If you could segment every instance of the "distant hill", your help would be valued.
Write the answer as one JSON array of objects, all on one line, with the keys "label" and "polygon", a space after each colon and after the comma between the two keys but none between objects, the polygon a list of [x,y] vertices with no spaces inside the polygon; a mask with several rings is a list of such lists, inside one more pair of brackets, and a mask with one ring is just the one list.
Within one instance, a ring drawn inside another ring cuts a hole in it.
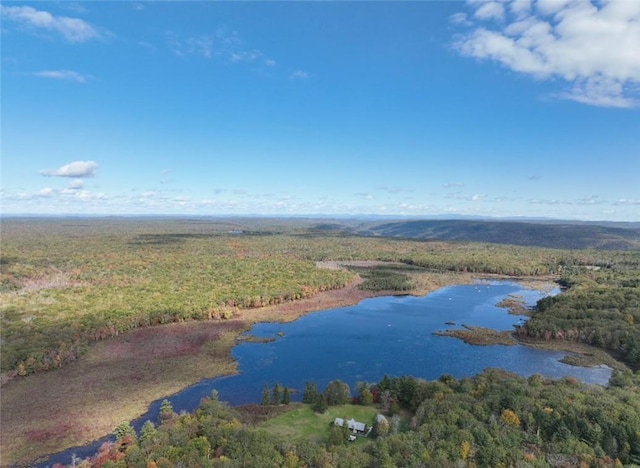
[{"label": "distant hill", "polygon": [[582,223],[578,224],[567,222],[561,223],[501,221],[457,220],[424,220],[420,221],[405,221],[374,224],[358,231],[360,235],[422,239],[480,242],[565,249],[640,250],[640,228],[634,223],[627,228],[606,225]]}]

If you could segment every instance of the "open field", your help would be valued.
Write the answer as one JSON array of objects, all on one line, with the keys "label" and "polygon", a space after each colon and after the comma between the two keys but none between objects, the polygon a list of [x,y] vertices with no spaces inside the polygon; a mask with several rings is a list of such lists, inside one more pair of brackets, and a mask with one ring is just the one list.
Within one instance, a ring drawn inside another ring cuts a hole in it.
[{"label": "open field", "polygon": [[319,444],[326,443],[330,426],[336,418],[353,419],[371,426],[378,411],[372,406],[349,405],[331,406],[323,413],[317,413],[312,410],[310,405],[296,405],[291,410],[270,419],[257,425],[258,428],[264,429],[275,435],[283,436],[291,440],[305,439]]}]

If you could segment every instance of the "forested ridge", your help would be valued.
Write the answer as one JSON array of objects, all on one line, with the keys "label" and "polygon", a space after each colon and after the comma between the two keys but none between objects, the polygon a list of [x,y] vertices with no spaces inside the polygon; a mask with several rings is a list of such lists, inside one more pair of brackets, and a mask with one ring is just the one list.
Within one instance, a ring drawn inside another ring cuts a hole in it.
[{"label": "forested ridge", "polygon": [[389,237],[398,237],[447,241],[448,240],[491,243],[566,249],[633,250],[640,249],[640,230],[637,223],[621,223],[617,225],[592,223],[547,222],[539,221],[445,220],[422,220],[379,223],[359,230],[362,234]]}]

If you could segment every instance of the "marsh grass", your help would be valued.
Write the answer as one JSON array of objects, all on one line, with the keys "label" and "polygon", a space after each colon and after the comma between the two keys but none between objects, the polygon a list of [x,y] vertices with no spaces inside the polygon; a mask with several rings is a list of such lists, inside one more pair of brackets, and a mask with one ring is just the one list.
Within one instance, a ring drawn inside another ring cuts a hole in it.
[{"label": "marsh grass", "polygon": [[33,375],[14,380],[2,390],[2,430],[0,436],[2,451],[2,466],[23,462],[76,445],[85,444],[111,433],[114,427],[122,421],[129,421],[146,412],[149,403],[177,392],[186,386],[203,378],[236,373],[236,363],[231,357],[229,351],[238,333],[245,328],[241,322],[229,322],[224,324],[191,322],[139,330],[92,346],[86,355],[78,361],[55,371]]},{"label": "marsh grass", "polygon": [[573,341],[561,340],[546,340],[534,339],[519,335],[514,335],[519,343],[533,348],[571,353],[560,361],[570,365],[589,367],[603,365],[623,371],[628,371],[629,367],[622,362],[618,360],[605,350],[583,343]]},{"label": "marsh grass", "polygon": [[441,336],[446,336],[460,339],[468,344],[484,346],[499,345],[512,346],[517,344],[511,332],[509,331],[499,331],[482,327],[463,325],[464,328],[460,329],[451,329],[438,331],[434,332],[434,335]]},{"label": "marsh grass", "polygon": [[225,321],[183,322],[139,329],[96,343],[77,361],[54,371],[36,374],[13,380],[3,387],[0,395],[2,410],[2,430],[0,434],[1,457],[0,466],[18,464],[77,445],[83,445],[111,433],[116,425],[123,421],[129,421],[144,413],[151,402],[172,394],[199,380],[236,373],[238,364],[231,358],[230,351],[238,336],[249,329],[252,324],[264,321],[290,321],[307,312],[354,304],[368,296],[357,288],[357,281],[346,288],[327,292],[302,300],[239,312],[237,316]]},{"label": "marsh grass", "polygon": [[401,264],[391,272],[407,276],[412,284],[411,294],[423,294],[443,286],[468,282],[479,275],[541,275],[557,272],[557,264],[602,264],[596,254],[493,245],[395,240],[335,235],[310,235],[304,221],[277,222],[261,220],[223,221],[176,219],[14,219],[2,221],[2,254],[0,260],[0,367],[2,371],[0,451],[2,466],[23,462],[110,434],[116,425],[145,413],[148,404],[203,379],[235,372],[236,366],[228,354],[237,337],[258,321],[290,321],[307,312],[349,305],[385,291],[364,291],[356,288],[362,278],[352,271],[317,268],[316,262],[365,262]]},{"label": "marsh grass", "polygon": [[511,294],[506,298],[499,302],[496,306],[498,307],[507,309],[510,315],[531,316],[531,308],[527,307],[526,302],[521,295],[517,295]]}]

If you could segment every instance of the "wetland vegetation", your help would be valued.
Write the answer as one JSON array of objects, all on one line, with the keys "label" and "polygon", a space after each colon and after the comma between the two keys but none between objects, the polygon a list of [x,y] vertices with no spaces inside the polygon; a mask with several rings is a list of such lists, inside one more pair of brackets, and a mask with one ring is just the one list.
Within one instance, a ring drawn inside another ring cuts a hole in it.
[{"label": "wetland vegetation", "polygon": [[[456,436],[446,425],[437,430],[437,438],[420,425],[360,451],[350,447],[320,448],[327,466],[347,455],[366,461],[403,456],[392,449],[406,442],[431,460],[456,461],[453,450],[438,445],[459,442],[457,454],[465,440],[471,445],[466,460],[474,460],[480,466],[487,440],[509,440],[509,445],[496,451],[495,460],[527,460],[536,467],[543,454],[566,454],[570,446],[579,460],[630,463],[638,458],[637,440],[611,431],[591,414],[571,413],[567,400],[584,402],[595,391],[613,404],[606,411],[616,413],[619,404],[634,421],[638,414],[638,379],[632,372],[640,367],[640,251],[563,250],[481,243],[444,242],[362,237],[317,229],[309,220],[5,219],[2,224],[1,314],[2,369],[2,465],[26,461],[106,434],[122,421],[132,420],[152,401],[206,377],[227,374],[235,370],[229,355],[236,338],[257,321],[291,320],[308,311],[349,304],[375,294],[424,293],[445,285],[468,282],[484,275],[557,278],[565,289],[564,293],[542,301],[517,331],[518,339],[562,348],[567,345],[592,345],[618,360],[617,386],[595,390],[570,382],[544,382],[540,389],[557,389],[565,404],[553,399],[555,425],[564,424],[562,441],[544,440],[542,425],[500,425],[501,410],[498,404],[479,418],[491,437],[481,432]],[[171,450],[158,426],[155,442],[145,448],[129,440],[142,441],[142,434],[131,436],[123,447],[122,436],[115,445],[119,464],[138,455],[159,465],[179,462],[186,452],[199,453],[215,466],[242,453],[219,447],[215,433],[202,433],[198,414],[172,417],[171,424],[189,429],[191,448]],[[215,424],[228,427],[227,441],[237,436],[238,447],[265,446],[277,461],[289,457],[292,466],[302,466],[308,443],[272,445],[270,436],[234,422],[235,416]],[[430,402],[436,414],[460,404],[456,387]],[[526,395],[531,384],[512,376],[499,377]],[[365,270],[348,262],[386,262]],[[318,262],[337,262],[341,268],[317,268]],[[523,421],[530,414],[508,406]],[[211,402],[221,415],[231,411]],[[461,431],[475,426],[455,423]]]}]

